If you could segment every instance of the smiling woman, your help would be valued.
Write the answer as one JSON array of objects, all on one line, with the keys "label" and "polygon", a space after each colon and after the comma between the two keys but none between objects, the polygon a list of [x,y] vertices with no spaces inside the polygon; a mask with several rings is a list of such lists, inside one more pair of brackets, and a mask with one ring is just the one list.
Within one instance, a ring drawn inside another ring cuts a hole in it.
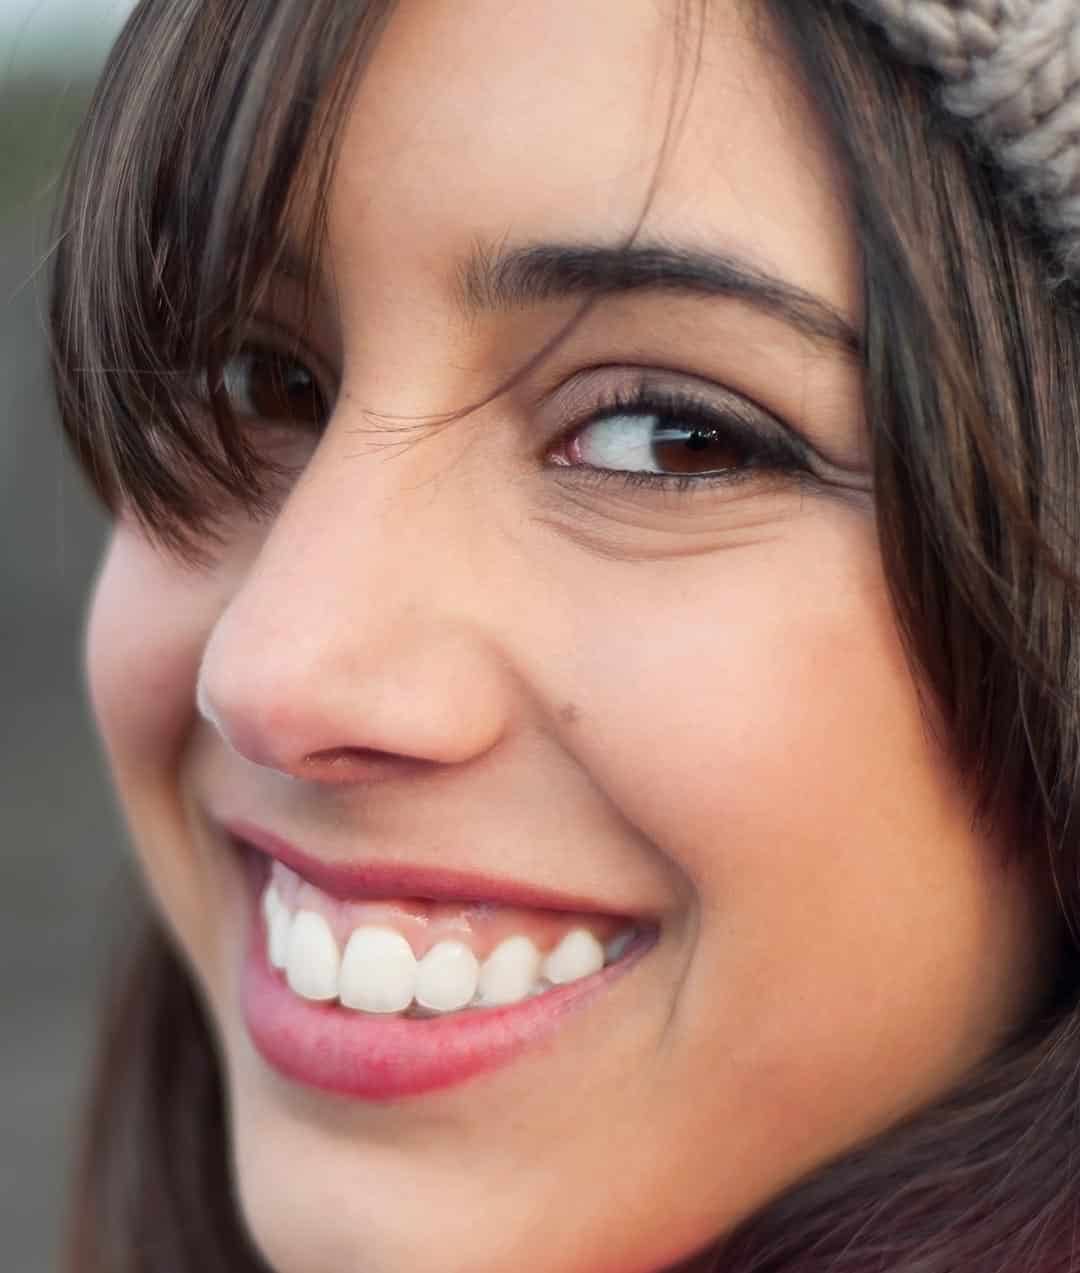
[{"label": "smiling woman", "polygon": [[[985,58],[1031,57],[1034,28],[992,5],[898,6],[819,4],[568,0],[564,3],[143,0],[117,45],[73,158],[54,279],[55,372],[66,429],[116,524],[91,607],[87,660],[92,699],[153,906],[110,1005],[71,1226],[70,1273],[144,1271],[655,1273],[663,1269],[761,1273],[937,1273],[997,1268],[1076,1273],[1080,1083],[1077,604],[1079,341],[1069,210],[1017,148],[1017,110],[961,127],[940,103],[966,114]],[[1069,77],[1023,66],[1041,128]],[[1051,64],[1080,15],[1065,3],[1038,15]]]}]

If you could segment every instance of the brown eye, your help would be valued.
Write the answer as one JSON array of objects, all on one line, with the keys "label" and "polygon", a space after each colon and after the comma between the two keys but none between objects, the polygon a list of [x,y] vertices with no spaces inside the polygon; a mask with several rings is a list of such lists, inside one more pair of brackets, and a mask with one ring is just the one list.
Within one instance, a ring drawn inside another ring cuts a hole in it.
[{"label": "brown eye", "polygon": [[574,444],[575,458],[597,469],[678,474],[714,473],[743,468],[755,458],[753,445],[721,428],[682,422],[659,413],[623,411],[595,420],[578,434]]},{"label": "brown eye", "polygon": [[224,368],[223,387],[234,413],[241,418],[255,418],[277,424],[295,424],[307,429],[320,430],[325,426],[329,408],[327,401],[313,372],[299,359],[268,347],[251,346],[230,358]]},{"label": "brown eye", "polygon": [[664,422],[657,425],[652,437],[652,454],[658,469],[668,472],[692,474],[703,470],[715,472],[738,468],[746,464],[748,447],[714,429],[685,426]]}]

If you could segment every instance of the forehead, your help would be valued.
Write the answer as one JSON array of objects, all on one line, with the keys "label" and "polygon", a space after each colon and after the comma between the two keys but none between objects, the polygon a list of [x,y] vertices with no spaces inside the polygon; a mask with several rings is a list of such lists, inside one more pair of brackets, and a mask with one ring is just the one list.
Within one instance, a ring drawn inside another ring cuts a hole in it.
[{"label": "forehead", "polygon": [[409,285],[453,291],[461,264],[477,251],[537,241],[618,243],[640,226],[643,236],[736,252],[822,297],[858,322],[858,269],[846,190],[811,100],[795,75],[760,3],[738,0],[563,0],[401,0],[368,66],[346,118],[331,195],[327,247],[334,272],[379,290]]}]

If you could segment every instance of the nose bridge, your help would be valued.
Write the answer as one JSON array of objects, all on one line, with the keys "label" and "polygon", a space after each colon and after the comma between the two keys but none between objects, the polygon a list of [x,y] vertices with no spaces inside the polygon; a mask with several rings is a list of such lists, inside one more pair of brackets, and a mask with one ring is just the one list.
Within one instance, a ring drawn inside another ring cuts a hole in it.
[{"label": "nose bridge", "polygon": [[[506,701],[497,659],[487,643],[477,604],[482,592],[468,498],[451,470],[454,450],[431,436],[404,444],[361,446],[346,430],[323,442],[289,496],[209,637],[199,673],[199,708],[233,748],[257,764],[310,777],[312,758],[384,754],[445,763],[461,762],[490,748],[500,732]],[[340,778],[349,772],[336,762],[333,773]]]}]

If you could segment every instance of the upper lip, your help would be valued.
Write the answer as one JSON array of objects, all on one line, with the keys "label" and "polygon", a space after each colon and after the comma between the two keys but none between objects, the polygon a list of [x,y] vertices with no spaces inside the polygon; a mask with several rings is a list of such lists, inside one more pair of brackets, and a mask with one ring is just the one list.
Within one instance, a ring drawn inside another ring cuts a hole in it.
[{"label": "upper lip", "polygon": [[458,901],[586,913],[623,915],[628,913],[588,897],[559,891],[536,884],[442,866],[385,861],[369,858],[340,863],[310,854],[272,832],[244,819],[232,819],[221,824],[230,838],[279,861],[329,895],[348,900],[409,898],[440,901]]}]

